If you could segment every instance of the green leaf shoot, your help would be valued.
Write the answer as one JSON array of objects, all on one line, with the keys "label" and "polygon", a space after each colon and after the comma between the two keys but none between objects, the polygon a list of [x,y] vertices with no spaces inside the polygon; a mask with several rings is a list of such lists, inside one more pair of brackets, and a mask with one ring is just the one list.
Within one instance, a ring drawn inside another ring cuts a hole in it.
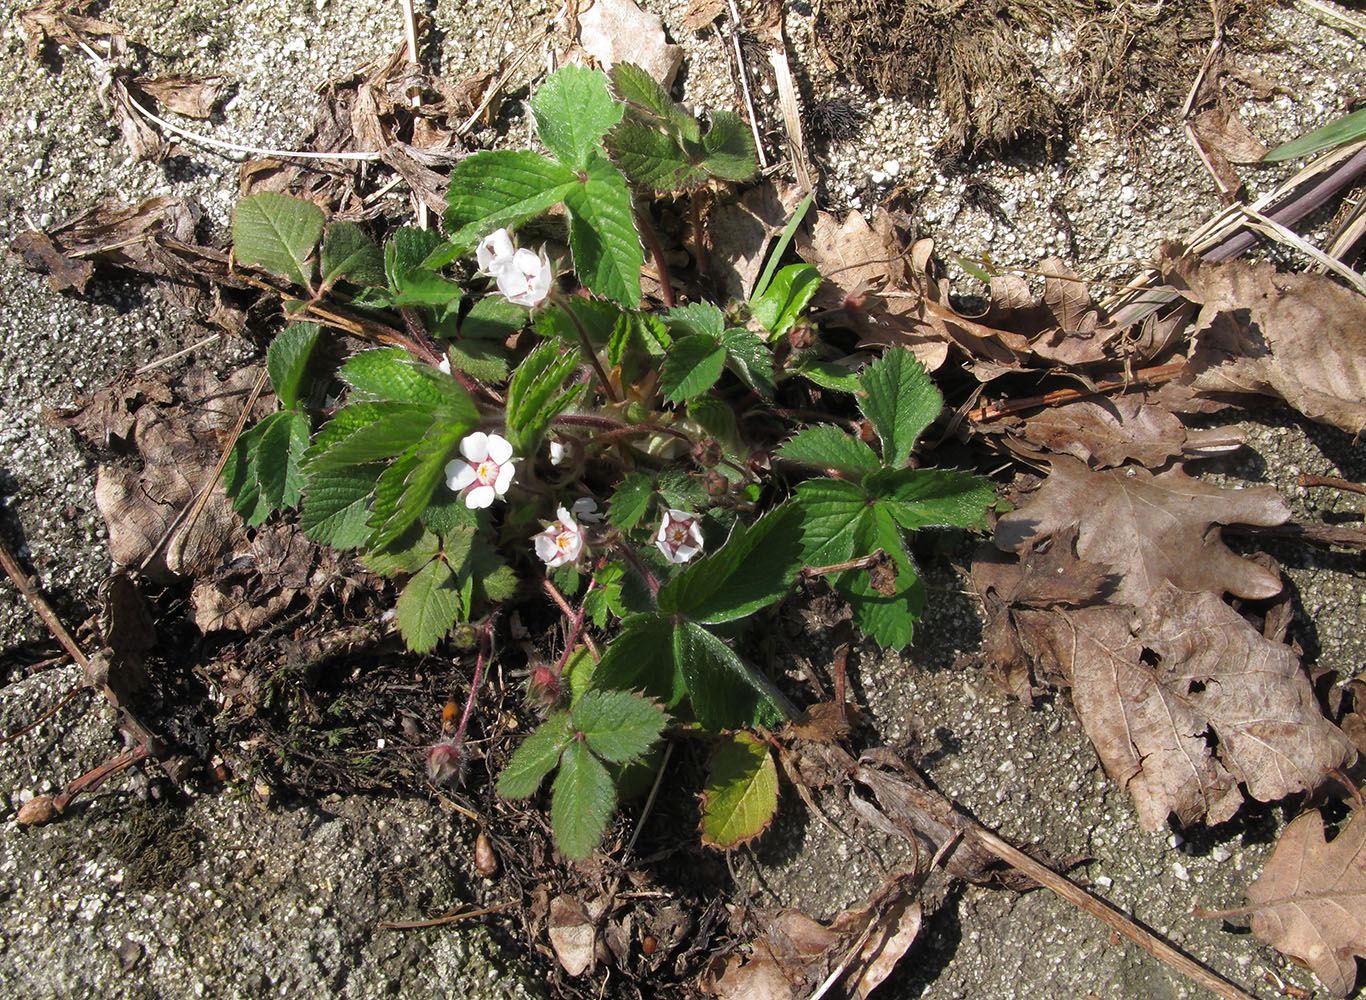
[{"label": "green leaf shoot", "polygon": [[267,351],[267,368],[274,391],[282,409],[291,410],[298,406],[300,389],[309,358],[315,346],[320,333],[320,327],[314,323],[296,323],[288,326],[275,337]]},{"label": "green leaf shoot", "polygon": [[440,558],[429,563],[413,576],[401,593],[396,604],[395,619],[406,646],[415,653],[429,653],[454,625],[461,611],[461,603],[451,568]]}]

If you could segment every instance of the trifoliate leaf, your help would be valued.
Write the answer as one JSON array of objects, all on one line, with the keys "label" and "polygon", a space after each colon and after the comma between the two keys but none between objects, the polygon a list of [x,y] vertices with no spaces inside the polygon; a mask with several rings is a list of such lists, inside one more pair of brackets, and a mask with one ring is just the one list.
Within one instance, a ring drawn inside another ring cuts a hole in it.
[{"label": "trifoliate leaf", "polygon": [[641,121],[652,123],[689,143],[699,143],[701,136],[700,124],[694,117],[672,100],[662,86],[647,71],[636,65],[628,63],[618,63],[611,68],[610,75],[615,94],[627,107],[627,113]]},{"label": "trifoliate leaf", "polygon": [[395,610],[395,620],[406,645],[413,653],[428,653],[450,630],[460,613],[461,603],[450,567],[443,560],[437,559],[429,563],[412,578],[399,596]]},{"label": "trifoliate leaf", "polygon": [[851,482],[829,479],[814,479],[800,484],[796,491],[795,503],[802,516],[802,531],[803,561],[810,566],[826,566],[843,562],[854,556],[855,535],[861,521],[869,515],[868,498],[861,487]]},{"label": "trifoliate leaf", "polygon": [[240,200],[232,213],[233,257],[245,264],[258,266],[270,273],[286,278],[296,285],[311,289],[312,264],[309,259],[322,233],[324,219],[322,211],[311,202],[281,194],[268,192],[249,196]]},{"label": "trifoliate leaf", "polygon": [[609,94],[606,78],[601,72],[569,64],[551,74],[540,86],[530,103],[537,125],[537,133],[548,150],[565,165],[577,170],[586,168],[590,152],[601,148],[603,135],[622,118],[623,106]]},{"label": "trifoliate leaf", "polygon": [[658,610],[667,615],[682,616],[701,623],[716,624],[745,617],[783,597],[801,567],[800,515],[795,507],[784,505],[748,527],[738,521],[727,542],[717,551],[689,564],[682,572],[662,588],[658,595]]},{"label": "trifoliate leaf", "polygon": [[627,118],[613,128],[606,140],[613,160],[632,181],[660,193],[688,191],[703,187],[708,182],[708,174],[701,166],[693,162],[674,136],[660,129],[658,125]]},{"label": "trifoliate leaf", "polygon": [[300,388],[309,358],[320,333],[320,327],[314,323],[295,323],[285,328],[270,344],[267,354],[267,367],[273,388],[283,410],[294,410],[298,405]]},{"label": "trifoliate leaf", "polygon": [[379,466],[350,466],[336,469],[310,470],[305,478],[301,522],[305,535],[312,540],[341,549],[356,547],[362,544],[370,533],[366,525],[370,500],[374,492],[376,481],[382,470]]},{"label": "trifoliate leaf", "polygon": [[740,731],[725,738],[712,753],[702,797],[702,844],[716,849],[729,850],[754,839],[767,828],[777,810],[778,800],[777,768],[767,746],[750,733]]},{"label": "trifoliate leaf", "polygon": [[862,393],[860,404],[864,414],[877,431],[882,444],[882,464],[889,468],[899,468],[905,464],[917,439],[943,409],[943,398],[911,351],[904,348],[892,348],[866,369],[859,378]]},{"label": "trifoliate leaf", "polygon": [[619,170],[601,152],[592,152],[583,171],[584,180],[569,187],[561,196],[570,214],[570,247],[579,280],[588,290],[629,308],[636,308],[641,300],[640,269],[643,263],[643,253],[635,225],[630,192]]},{"label": "trifoliate leaf", "polygon": [[533,795],[544,778],[559,762],[562,752],[572,739],[574,733],[568,712],[558,711],[551,714],[542,725],[530,734],[517,748],[499,776],[496,787],[498,794],[506,798],[525,798]]},{"label": "trifoliate leaf", "polygon": [[875,471],[881,467],[878,458],[868,445],[837,427],[829,425],[819,425],[803,429],[778,448],[777,456],[782,459],[824,469],[832,469],[856,475]]},{"label": "trifoliate leaf", "polygon": [[600,842],[615,807],[616,797],[612,780],[604,765],[594,756],[583,742],[574,739],[562,752],[559,771],[553,783],[551,814],[551,824],[557,848],[569,859],[581,859],[589,857]]},{"label": "trifoliate leaf", "polygon": [[696,335],[674,340],[662,367],[660,384],[667,401],[677,404],[700,394],[713,386],[723,370],[727,355],[716,339],[708,335]]},{"label": "trifoliate leaf", "polygon": [[565,199],[570,190],[581,186],[573,169],[537,153],[517,150],[481,151],[460,161],[451,171],[448,184],[448,207],[444,217],[453,250],[448,256],[453,260],[459,251],[473,247],[480,239],[499,228],[516,225],[541,213]]},{"label": "trifoliate leaf", "polygon": [[324,287],[329,287],[342,278],[360,286],[383,286],[386,280],[383,255],[377,246],[357,223],[341,221],[329,225],[320,250],[321,282]]},{"label": "trifoliate leaf", "polygon": [[575,729],[581,733],[594,753],[608,762],[621,764],[640,757],[658,740],[667,722],[666,716],[656,703],[631,692],[623,691],[591,690],[582,695],[571,710]]}]

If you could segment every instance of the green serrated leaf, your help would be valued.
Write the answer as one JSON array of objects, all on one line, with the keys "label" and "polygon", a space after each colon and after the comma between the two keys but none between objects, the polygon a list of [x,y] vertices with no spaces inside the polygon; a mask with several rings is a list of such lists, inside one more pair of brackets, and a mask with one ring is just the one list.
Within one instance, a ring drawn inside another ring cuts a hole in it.
[{"label": "green serrated leaf", "polygon": [[[536,333],[546,339],[558,339],[568,344],[581,345],[580,326],[590,343],[595,346],[607,343],[616,324],[625,313],[621,306],[613,302],[575,296],[561,301],[556,309],[542,310],[536,314],[533,325]],[[572,311],[573,319],[566,313]]]},{"label": "green serrated leaf", "polygon": [[399,506],[407,475],[418,465],[417,444],[414,444],[385,468],[376,481],[374,498],[367,523],[371,530],[366,542],[368,548],[381,548],[406,529],[406,525],[387,525],[399,519]]},{"label": "green serrated leaf", "polygon": [[900,531],[888,512],[879,504],[857,523],[853,541],[853,551],[856,556],[871,554],[881,549],[891,557],[896,576],[892,592],[884,594],[874,587],[869,570],[848,571],[834,576],[834,585],[850,602],[854,620],[862,632],[887,648],[902,648],[913,641],[915,624],[924,608],[926,593],[917,570],[906,549]]},{"label": "green serrated leaf", "polygon": [[621,631],[608,646],[593,672],[592,686],[603,689],[640,691],[659,700],[667,707],[673,707],[685,696],[686,688],[673,651],[673,624],[664,615],[644,614],[623,620]]},{"label": "green serrated leaf", "polygon": [[943,408],[943,398],[911,351],[904,348],[891,348],[860,375],[859,381],[862,392],[860,404],[864,414],[878,432],[882,445],[882,460],[884,467],[895,468],[903,466],[909,458],[915,442]]},{"label": "green serrated leaf", "polygon": [[615,93],[627,106],[627,113],[670,131],[685,142],[698,143],[701,137],[701,126],[694,117],[672,100],[664,89],[647,71],[636,65],[628,63],[618,63],[612,67],[610,73]]},{"label": "green serrated leaf", "polygon": [[994,490],[989,482],[971,474],[954,470],[918,469],[902,469],[877,472],[865,479],[864,485],[870,494],[885,499],[888,512],[905,529],[954,526],[982,530],[987,526],[986,513],[996,499]]},{"label": "green serrated leaf", "polygon": [[731,406],[712,395],[702,395],[688,402],[688,415],[705,431],[722,442],[731,443],[737,436],[737,426],[735,413]]},{"label": "green serrated leaf", "polygon": [[853,557],[855,536],[861,522],[870,515],[867,496],[861,487],[851,482],[829,479],[815,479],[800,484],[796,491],[796,505],[802,516],[801,538],[804,562],[810,566],[827,566],[846,561]]},{"label": "green serrated leaf", "polygon": [[439,249],[445,242],[438,231],[406,226],[396,230],[385,248],[385,262],[386,276],[391,286],[396,288],[398,280],[407,273],[417,269],[432,269],[425,264],[431,254]]},{"label": "green serrated leaf", "polygon": [[262,433],[257,450],[256,471],[263,500],[273,509],[294,507],[302,496],[303,477],[300,471],[300,460],[309,443],[309,426],[307,418],[301,414],[282,411],[271,416],[269,425]]},{"label": "green serrated leaf", "polygon": [[548,76],[531,100],[531,108],[537,124],[537,133],[549,151],[564,164],[576,170],[586,168],[590,154],[601,147],[603,135],[622,118],[623,108],[609,93],[606,78],[601,72],[569,64]]},{"label": "green serrated leaf", "polygon": [[551,824],[557,849],[569,859],[581,859],[589,857],[600,842],[615,807],[616,799],[614,786],[606,768],[589,750],[583,742],[574,739],[563,751],[552,791]]},{"label": "green serrated leaf", "polygon": [[674,340],[662,366],[660,385],[668,402],[677,403],[690,399],[711,388],[719,377],[725,365],[727,353],[714,337],[703,335],[696,335]]},{"label": "green serrated leaf", "polygon": [[309,259],[322,233],[324,218],[322,211],[311,202],[277,193],[261,193],[241,199],[232,214],[233,257],[244,264],[258,266],[270,273],[286,278],[295,284],[311,291],[312,266]]},{"label": "green serrated leaf", "polygon": [[382,470],[377,466],[353,466],[338,469],[310,470],[305,478],[301,522],[305,535],[312,540],[341,549],[356,547],[362,544],[370,533],[366,525],[370,500],[374,492],[376,480]]},{"label": "green serrated leaf", "polygon": [[404,533],[382,548],[369,550],[361,558],[361,563],[370,571],[385,576],[416,573],[441,553],[440,541],[434,533],[420,525],[412,525]]},{"label": "green serrated leaf", "polygon": [[451,171],[448,183],[448,207],[444,216],[452,247],[462,249],[473,247],[479,240],[500,227],[514,226],[541,213],[565,199],[570,190],[582,186],[571,168],[534,152],[509,150],[478,152],[459,162]]},{"label": "green serrated leaf", "polygon": [[749,330],[741,328],[729,328],[722,334],[721,343],[727,354],[726,364],[741,380],[762,397],[770,399],[774,391],[773,354],[763,340]]},{"label": "green serrated leaf", "polygon": [[769,332],[772,340],[784,336],[791,330],[818,290],[821,278],[818,270],[809,264],[794,264],[782,268],[776,275],[764,294],[751,303],[753,317]]},{"label": "green serrated leaf", "polygon": [[438,372],[429,365],[414,361],[407,351],[396,346],[361,351],[344,364],[338,373],[341,379],[357,391],[379,399],[395,402],[435,406],[447,396],[438,385]]},{"label": "green serrated leaf", "polygon": [[776,812],[778,803],[778,781],[776,765],[767,746],[750,733],[740,732],[728,736],[712,753],[702,797],[702,844],[716,849],[729,850],[753,840],[767,828]]},{"label": "green serrated leaf", "polygon": [[545,341],[530,352],[518,367],[509,384],[506,399],[507,436],[516,454],[530,455],[535,453],[546,430],[554,420],[577,400],[584,387],[581,383],[564,389],[563,384],[580,362],[577,349],[563,349],[558,342]]},{"label": "green serrated leaf", "polygon": [[432,407],[394,402],[367,402],[349,405],[340,410],[319,432],[304,457],[304,464],[309,471],[361,464],[395,457],[419,442],[433,423]]},{"label": "green serrated leaf", "polygon": [[641,297],[640,276],[643,254],[635,225],[630,192],[620,172],[602,153],[595,152],[590,155],[583,171],[584,181],[571,186],[561,197],[571,215],[570,244],[574,265],[582,284],[595,293],[629,308],[638,307]]},{"label": "green serrated leaf", "polygon": [[634,182],[660,193],[679,192],[698,189],[708,182],[708,174],[702,167],[692,162],[675,137],[654,124],[627,118],[617,124],[608,135],[606,142],[613,161]]},{"label": "green serrated leaf", "polygon": [[709,303],[697,302],[667,310],[659,316],[674,335],[699,335],[710,336],[719,342],[726,329],[725,315],[721,309]]},{"label": "green serrated leaf", "polygon": [[714,177],[735,182],[747,181],[758,172],[759,166],[753,135],[743,119],[734,112],[715,110],[710,112],[711,126],[701,140],[706,154],[700,165]]},{"label": "green serrated leaf", "polygon": [[868,445],[837,427],[830,425],[821,425],[803,429],[778,448],[777,458],[825,469],[833,469],[856,475],[875,471],[881,467],[878,458]]},{"label": "green serrated leaf", "polygon": [[383,286],[386,279],[383,256],[378,247],[357,223],[341,221],[329,225],[320,250],[321,282],[324,287],[330,287],[342,278],[360,286]]},{"label": "green serrated leaf", "polygon": [[421,515],[421,520],[424,525],[439,536],[445,536],[457,528],[487,528],[488,511],[468,508],[461,494],[448,490],[437,492]]},{"label": "green serrated leaf", "polygon": [[607,508],[609,522],[615,527],[623,531],[627,531],[636,525],[646,513],[654,494],[654,485],[650,477],[640,472],[632,472],[624,476],[609,501]]},{"label": "green serrated leaf", "polygon": [[249,526],[254,526],[265,520],[272,508],[262,495],[257,464],[259,442],[267,429],[285,415],[277,412],[269,416],[240,435],[223,468],[223,479],[225,491],[233,500],[233,507],[244,519]]},{"label": "green serrated leaf", "polygon": [[[621,312],[608,338],[608,363],[613,366],[626,364],[630,352],[637,352],[642,359],[663,359],[672,339],[660,318],[650,313]],[[629,382],[634,378],[623,374],[624,379]]]},{"label": "green serrated leaf", "polygon": [[706,493],[698,477],[690,473],[677,469],[665,469],[659,476],[656,483],[656,489],[670,507],[687,510],[698,509],[706,505]]},{"label": "green serrated leaf", "polygon": [[847,366],[833,362],[817,361],[807,361],[801,365],[797,373],[822,388],[856,394],[860,388],[858,375]]},{"label": "green serrated leaf", "polygon": [[286,410],[293,410],[298,406],[299,391],[309,358],[320,334],[320,327],[314,323],[298,323],[289,325],[277,335],[267,350],[267,367],[273,388],[282,408]]},{"label": "green serrated leaf", "polygon": [[450,630],[460,613],[461,603],[452,571],[444,561],[436,558],[413,576],[398,598],[395,610],[395,619],[405,643],[413,653],[428,653]]},{"label": "green serrated leaf", "polygon": [[[492,383],[506,379],[510,371],[510,352],[501,344],[475,340],[463,340],[448,342],[446,353],[453,371],[462,372],[476,379]],[[514,306],[525,314],[525,308]]]},{"label": "green serrated leaf", "polygon": [[708,730],[717,731],[751,725],[774,725],[785,719],[784,700],[768,680],[741,660],[723,641],[697,623],[683,620],[673,625],[672,648],[676,668],[682,673],[690,703],[699,723]]},{"label": "green serrated leaf", "polygon": [[[437,487],[445,481],[445,469],[461,439],[476,424],[477,419],[442,406],[435,413],[434,431],[422,439],[412,451],[413,458],[410,467],[398,461],[380,477],[376,487],[376,501],[370,524],[375,530],[369,541],[370,546],[382,546],[398,536],[422,514]],[[381,516],[380,511],[385,504],[391,488],[389,476],[396,485],[401,475],[401,485],[397,487],[393,511]]]},{"label": "green serrated leaf", "polygon": [[498,794],[506,798],[525,798],[534,794],[546,775],[559,763],[562,752],[573,738],[574,733],[568,711],[558,711],[553,713],[517,747],[508,763],[500,773],[496,787]]},{"label": "green serrated leaf", "polygon": [[486,536],[481,534],[475,537],[469,560],[470,575],[479,596],[486,604],[511,599],[520,583],[517,576],[488,541]]},{"label": "green serrated leaf", "polygon": [[727,543],[714,553],[692,563],[660,590],[657,601],[660,612],[708,624],[717,624],[743,618],[772,603],[784,595],[802,566],[800,530],[801,515],[794,506],[784,505],[747,527],[738,521]]},{"label": "green serrated leaf", "polygon": [[574,705],[572,715],[574,727],[583,735],[593,753],[609,762],[622,764],[642,756],[659,738],[667,722],[665,714],[656,703],[631,692],[595,690],[586,692]]}]

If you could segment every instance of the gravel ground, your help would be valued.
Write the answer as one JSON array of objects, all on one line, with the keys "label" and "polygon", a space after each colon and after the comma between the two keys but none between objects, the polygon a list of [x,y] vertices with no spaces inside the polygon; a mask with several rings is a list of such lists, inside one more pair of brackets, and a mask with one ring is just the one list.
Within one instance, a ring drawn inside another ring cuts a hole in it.
[{"label": "gravel ground", "polygon": [[[125,776],[54,826],[21,830],[12,818],[19,805],[118,751],[110,711],[84,700],[34,731],[0,749],[0,991],[5,996],[511,996],[536,994],[539,976],[514,943],[464,925],[407,934],[374,929],[374,922],[456,905],[475,886],[466,830],[426,803],[348,799],[283,805],[242,788],[182,800],[165,797],[161,781]],[[1264,859],[1284,817],[1268,807],[1200,835],[1143,834],[1127,801],[1103,776],[1077,722],[1060,701],[1031,712],[1006,701],[973,658],[981,623],[958,578],[945,570],[919,645],[901,656],[862,650],[853,681],[885,739],[919,747],[933,781],[992,828],[1060,855],[1094,858],[1081,872],[1107,898],[1244,986],[1285,963],[1249,936],[1188,916],[1192,905],[1231,906]],[[866,207],[897,186],[919,207],[918,231],[955,253],[1029,265],[1076,240],[1076,264],[1089,270],[1110,262],[1121,273],[1165,238],[1192,229],[1218,208],[1212,187],[1174,119],[1126,143],[1095,122],[1059,166],[1021,160],[987,164],[972,178],[999,191],[1006,222],[970,205],[967,178],[937,175],[930,156],[946,125],[940,110],[876,98],[830,76],[810,50],[810,8],[790,4],[786,29],[811,92],[844,95],[868,116],[859,135],[828,152],[829,208]],[[93,282],[86,298],[58,295],[6,256],[0,259],[6,302],[0,334],[0,527],[69,621],[82,621],[109,566],[88,469],[65,432],[48,430],[40,413],[201,337],[138,283]],[[316,85],[390,49],[401,38],[397,5],[346,0],[222,5],[115,0],[100,12],[139,42],[146,71],[225,75],[237,89],[210,133],[238,143],[290,146],[307,129]],[[104,196],[190,195],[204,206],[210,227],[225,227],[236,192],[235,162],[198,149],[167,167],[129,161],[98,99],[99,73],[73,53],[56,73],[28,61],[9,6],[0,41],[0,83],[9,113],[0,122],[0,239],[62,219]],[[881,996],[900,998],[1102,997],[1109,1000],[1195,996],[1193,989],[1049,895],[931,886],[925,934]],[[1296,95],[1243,105],[1253,131],[1271,146],[1335,117],[1366,82],[1360,42],[1294,8],[1269,11],[1266,32],[1280,47],[1246,56],[1247,67],[1294,86]],[[878,883],[876,863],[789,809],[785,829],[746,859],[760,903],[798,903],[826,916]],[[1296,590],[1311,655],[1349,675],[1366,663],[1366,601],[1361,560],[1285,547],[1274,549]],[[1248,423],[1249,452],[1215,471],[1278,485],[1302,514],[1344,501],[1293,485],[1298,471],[1366,478],[1364,450],[1336,433],[1286,417]],[[7,733],[32,720],[75,682],[71,668],[29,669],[45,633],[12,585],[1,581],[0,606],[0,729]],[[442,1],[433,10],[437,64],[450,79],[493,65],[551,5]],[[650,3],[685,47],[686,100],[738,108],[724,38],[678,31],[689,3]],[[218,344],[195,352],[194,361],[228,370],[247,355],[241,344]],[[502,119],[515,140],[527,130],[515,106]],[[1254,191],[1276,182],[1276,170],[1251,175]]]}]

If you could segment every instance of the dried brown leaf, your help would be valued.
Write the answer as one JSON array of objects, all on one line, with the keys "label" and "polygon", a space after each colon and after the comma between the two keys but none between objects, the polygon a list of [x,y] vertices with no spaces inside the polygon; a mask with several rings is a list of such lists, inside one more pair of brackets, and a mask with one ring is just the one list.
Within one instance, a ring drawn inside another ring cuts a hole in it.
[{"label": "dried brown leaf", "polygon": [[620,63],[632,63],[644,69],[668,91],[682,62],[682,47],[668,42],[661,18],[655,14],[644,11],[631,0],[594,0],[592,7],[579,15],[579,45],[606,69]]},{"label": "dried brown leaf", "polygon": [[1196,323],[1195,348],[1185,378],[1205,393],[1256,393],[1280,398],[1310,418],[1333,425],[1353,435],[1366,430],[1366,297],[1320,274],[1278,274],[1272,265],[1235,261],[1213,264],[1184,257],[1172,263],[1168,278],[1184,297],[1203,306]]},{"label": "dried brown leaf", "polygon": [[918,935],[921,924],[921,908],[914,896],[914,881],[904,874],[890,878],[860,906],[842,912],[827,926],[794,909],[754,914],[761,932],[751,941],[749,955],[717,956],[705,969],[698,984],[701,992],[727,1000],[790,1000],[807,995],[845,964],[840,979],[846,992],[855,992],[864,999],[887,977]]},{"label": "dried brown leaf", "polygon": [[1160,467],[1176,456],[1199,457],[1233,450],[1245,443],[1245,435],[1235,427],[1189,432],[1176,416],[1164,408],[1149,404],[1142,395],[1126,395],[1109,399],[1087,400],[1050,407],[1025,420],[1022,431],[1025,440],[1055,453],[1070,455],[1096,468],[1119,466],[1130,460],[1152,467]]},{"label": "dried brown leaf", "polygon": [[1095,472],[1074,459],[1061,457],[1052,462],[1051,474],[1030,504],[999,519],[995,544],[1007,551],[1023,552],[1043,537],[1073,525],[1078,528],[1077,556],[1105,567],[1119,578],[1112,603],[1142,607],[1165,581],[1192,592],[1208,591],[1258,599],[1273,596],[1282,589],[1279,577],[1230,551],[1223,543],[1216,525],[1237,523],[1266,526],[1284,523],[1291,513],[1273,486],[1261,486],[1235,490],[1193,479],[1177,468],[1158,475],[1133,467]]},{"label": "dried brown leaf", "polygon": [[1366,958],[1366,813],[1358,810],[1334,840],[1326,843],[1322,815],[1315,810],[1299,816],[1285,828],[1266,867],[1245,894],[1256,909],[1250,920],[1253,933],[1296,961],[1309,967],[1329,991],[1342,998],[1351,994],[1357,971],[1355,956]]},{"label": "dried brown leaf", "polygon": [[558,895],[550,902],[548,936],[557,959],[567,975],[576,977],[591,969],[594,963],[597,945],[597,936],[595,924],[584,905],[579,899],[566,895]]},{"label": "dried brown leaf", "polygon": [[223,93],[224,81],[221,77],[198,78],[183,76],[163,76],[154,78],[140,77],[134,78],[131,83],[133,88],[160,104],[165,109],[189,117],[208,120]]},{"label": "dried brown leaf", "polygon": [[76,47],[84,42],[112,62],[117,62],[126,54],[127,44],[123,29],[116,25],[88,15],[105,5],[97,0],[45,0],[35,6],[19,11],[18,18],[28,43],[28,54],[31,59],[38,60],[48,44]]},{"label": "dried brown leaf", "polygon": [[706,234],[710,245],[709,272],[729,296],[738,299],[748,299],[763,267],[770,243],[783,228],[804,194],[796,185],[769,182],[750,189],[738,200],[716,204],[707,211]]}]

